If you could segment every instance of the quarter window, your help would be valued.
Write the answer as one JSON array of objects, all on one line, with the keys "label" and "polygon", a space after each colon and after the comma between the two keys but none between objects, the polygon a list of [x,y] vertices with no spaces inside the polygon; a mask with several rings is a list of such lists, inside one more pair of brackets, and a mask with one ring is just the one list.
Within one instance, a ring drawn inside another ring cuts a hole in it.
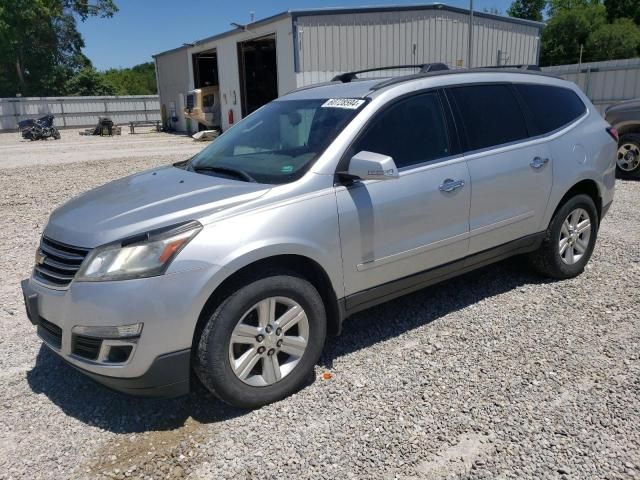
[{"label": "quarter window", "polygon": [[520,84],[513,85],[521,96],[532,115],[532,119],[538,134],[544,134],[553,131],[570,123],[580,117],[586,110],[585,105],[575,93],[569,89],[565,88],[546,85]]},{"label": "quarter window", "polygon": [[476,150],[495,146],[527,138],[528,134],[524,117],[516,98],[509,85],[473,85],[448,89],[453,97],[459,113],[458,120],[464,124],[467,140],[467,150]]},{"label": "quarter window", "polygon": [[380,112],[373,120],[361,138],[357,140],[352,150],[353,154],[364,150],[385,155],[391,156],[398,168],[409,166],[444,157],[449,155],[449,144],[440,101],[436,93],[425,93],[401,100]]}]

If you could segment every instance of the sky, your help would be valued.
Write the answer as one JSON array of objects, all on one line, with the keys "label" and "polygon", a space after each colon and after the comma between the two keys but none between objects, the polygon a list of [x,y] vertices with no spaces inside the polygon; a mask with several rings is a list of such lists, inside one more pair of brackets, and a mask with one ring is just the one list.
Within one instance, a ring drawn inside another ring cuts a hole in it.
[{"label": "sky", "polygon": [[[239,0],[220,2],[213,0],[114,0],[120,10],[111,19],[91,18],[84,22],[78,22],[78,26],[87,46],[82,50],[98,70],[104,70],[110,68],[129,67],[152,60],[152,55],[167,50],[232,29],[230,22],[249,23],[250,12],[254,12],[257,20],[291,9],[338,7],[373,5],[408,5],[421,3],[417,0],[339,0],[333,1],[311,0]],[[504,15],[512,0],[474,0],[474,11],[496,8]],[[459,7],[468,8],[470,0],[449,0],[440,2]]]}]

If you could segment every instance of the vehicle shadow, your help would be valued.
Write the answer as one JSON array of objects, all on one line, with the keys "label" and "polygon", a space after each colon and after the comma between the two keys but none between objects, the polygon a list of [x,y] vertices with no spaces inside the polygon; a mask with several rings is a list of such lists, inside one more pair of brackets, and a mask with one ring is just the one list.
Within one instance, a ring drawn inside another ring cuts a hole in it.
[{"label": "vehicle shadow", "polygon": [[[73,369],[43,345],[38,355],[35,366],[27,375],[28,384],[35,393],[45,395],[67,414],[87,424],[118,433],[135,433],[156,430],[172,430],[182,427],[190,417],[198,423],[210,423],[221,422],[245,414],[247,410],[233,408],[219,401],[198,384],[189,395],[174,399],[144,399],[132,397],[109,390]],[[432,322],[477,302],[509,291],[523,285],[550,282],[533,274],[521,265],[521,259],[515,258],[465,275],[411,294],[359,313],[346,321],[341,336],[328,339],[319,364],[324,368],[331,368],[334,360],[339,357],[370,346]]]}]

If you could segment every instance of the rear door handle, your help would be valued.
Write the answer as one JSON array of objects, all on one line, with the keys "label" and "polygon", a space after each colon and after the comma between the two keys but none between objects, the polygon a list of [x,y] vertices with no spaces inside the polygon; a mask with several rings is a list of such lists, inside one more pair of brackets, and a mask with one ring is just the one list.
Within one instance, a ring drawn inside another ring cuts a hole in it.
[{"label": "rear door handle", "polygon": [[451,192],[457,189],[462,188],[465,184],[464,180],[455,180],[448,178],[439,186],[439,190],[443,192]]},{"label": "rear door handle", "polygon": [[546,158],[536,157],[530,162],[530,166],[535,169],[539,169],[541,168],[549,162],[549,158]]}]

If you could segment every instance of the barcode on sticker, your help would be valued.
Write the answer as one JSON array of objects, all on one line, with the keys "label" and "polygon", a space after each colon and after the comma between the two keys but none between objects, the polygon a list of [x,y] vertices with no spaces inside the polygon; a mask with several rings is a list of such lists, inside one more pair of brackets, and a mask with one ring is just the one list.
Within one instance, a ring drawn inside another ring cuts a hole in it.
[{"label": "barcode on sticker", "polygon": [[326,101],[322,106],[324,108],[338,108],[353,109],[357,109],[366,102],[362,99],[342,98],[334,98]]}]

